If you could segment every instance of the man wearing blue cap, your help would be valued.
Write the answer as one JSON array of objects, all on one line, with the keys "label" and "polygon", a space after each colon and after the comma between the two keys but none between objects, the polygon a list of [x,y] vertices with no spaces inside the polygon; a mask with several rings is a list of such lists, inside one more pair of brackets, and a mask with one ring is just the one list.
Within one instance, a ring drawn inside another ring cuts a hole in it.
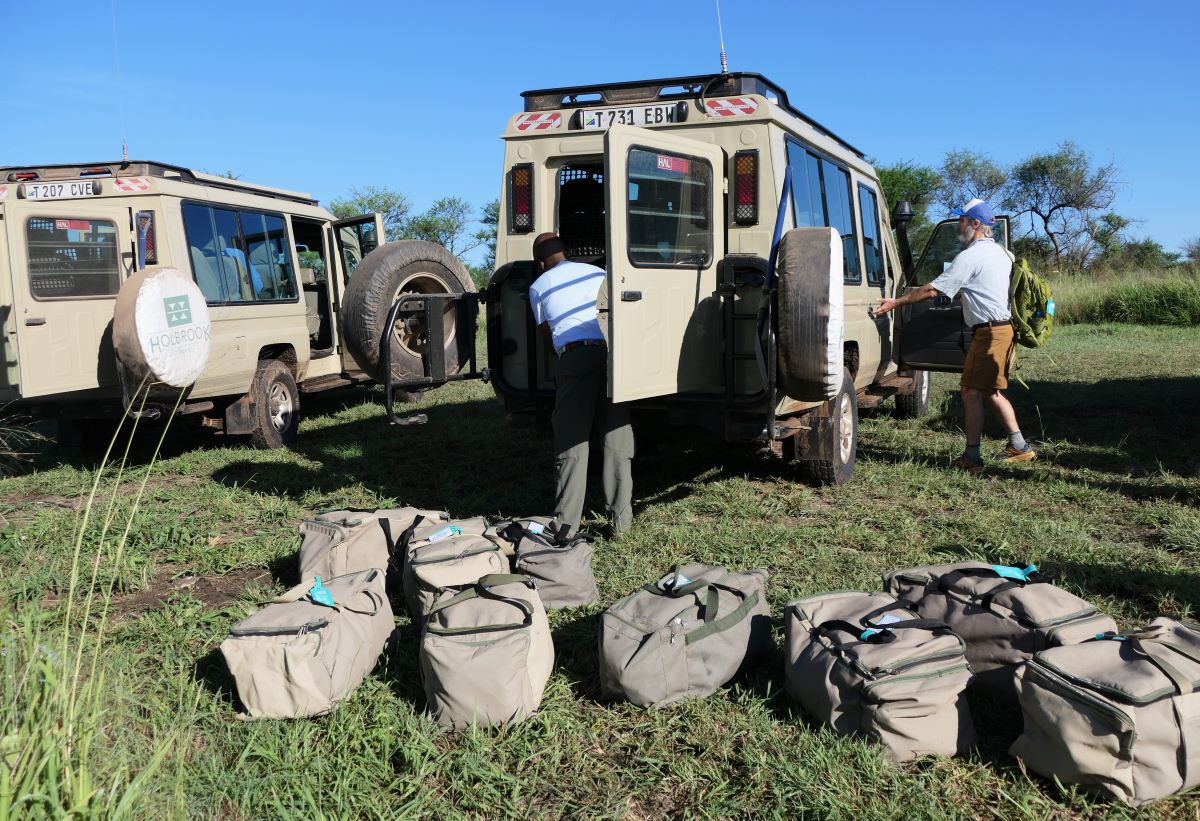
[{"label": "man wearing blue cap", "polygon": [[1036,452],[1022,437],[1013,407],[1000,391],[1007,387],[1007,374],[1013,351],[1014,337],[1009,300],[1009,288],[1013,257],[995,242],[991,233],[995,221],[992,206],[980,199],[972,199],[962,208],[950,212],[958,217],[958,237],[967,247],[955,257],[949,268],[931,282],[897,298],[884,298],[875,313],[886,313],[894,308],[944,295],[952,298],[961,292],[964,320],[974,330],[960,383],[965,415],[966,451],[953,462],[955,466],[976,474],[985,468],[980,448],[985,404],[1000,421],[1008,435],[1008,444],[997,460],[1001,462],[1022,462],[1036,458]]}]

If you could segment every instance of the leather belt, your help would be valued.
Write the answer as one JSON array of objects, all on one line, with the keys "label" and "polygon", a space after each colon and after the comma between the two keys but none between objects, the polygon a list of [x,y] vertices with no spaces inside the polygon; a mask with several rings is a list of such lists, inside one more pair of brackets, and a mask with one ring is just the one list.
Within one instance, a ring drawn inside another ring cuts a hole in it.
[{"label": "leather belt", "polygon": [[606,347],[606,343],[602,340],[590,339],[578,340],[569,342],[562,346],[557,352],[560,355],[569,350],[580,347]]},{"label": "leather belt", "polygon": [[972,326],[972,331],[974,331],[984,327],[995,327],[1012,325],[1012,319],[1006,319],[1004,320],[994,320],[981,323]]}]

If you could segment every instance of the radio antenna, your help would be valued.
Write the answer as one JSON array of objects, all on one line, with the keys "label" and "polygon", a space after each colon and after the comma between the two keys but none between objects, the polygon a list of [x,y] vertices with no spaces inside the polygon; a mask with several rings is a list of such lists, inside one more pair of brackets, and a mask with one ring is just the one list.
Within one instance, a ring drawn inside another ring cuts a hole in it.
[{"label": "radio antenna", "polygon": [[116,73],[119,108],[119,115],[121,130],[122,154],[122,161],[128,163],[127,129],[126,125],[123,78],[121,69],[116,11],[116,0],[110,0],[113,42],[113,50]]},{"label": "radio antenna", "polygon": [[723,75],[728,73],[728,67],[726,50],[723,38],[723,29],[720,8],[720,0],[716,0],[716,7],[720,46],[720,55],[721,73]]}]

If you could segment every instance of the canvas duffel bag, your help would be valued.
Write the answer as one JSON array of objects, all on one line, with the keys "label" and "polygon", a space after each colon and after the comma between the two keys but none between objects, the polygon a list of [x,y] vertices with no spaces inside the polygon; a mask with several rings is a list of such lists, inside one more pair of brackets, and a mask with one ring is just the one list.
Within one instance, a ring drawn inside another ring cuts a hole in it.
[{"label": "canvas duffel bag", "polygon": [[526,718],[537,710],[554,663],[554,649],[546,614],[532,579],[520,575],[503,573],[485,576],[461,591],[444,593],[431,608],[421,639],[420,666],[430,714],[441,724],[460,729],[470,725],[489,726]]},{"label": "canvas duffel bag", "polygon": [[411,524],[399,537],[397,551],[400,555],[402,567],[406,563],[413,551],[427,545],[458,536],[468,535],[481,536],[486,535],[496,541],[490,534],[492,529],[485,518],[479,517],[464,519],[435,519],[431,517],[422,517],[414,520]]},{"label": "canvas duffel bag", "polygon": [[356,510],[336,510],[323,512],[300,525],[301,543],[299,553],[300,580],[310,580],[315,576],[328,579],[371,568],[387,568],[390,577],[399,570],[402,554],[399,547],[403,534],[415,523],[445,523],[448,518],[447,512],[405,507],[370,511]]},{"label": "canvas duffel bag", "polygon": [[508,523],[498,529],[497,534],[503,543],[513,545],[514,570],[534,579],[544,605],[550,608],[575,607],[589,604],[600,600],[592,565],[593,545],[586,537],[570,536],[571,526],[553,518],[535,517]]},{"label": "canvas duffel bag", "polygon": [[547,516],[533,516],[525,518],[498,522],[488,528],[484,535],[496,541],[509,557],[515,557],[518,544],[527,531],[537,534],[543,533],[547,528],[552,528],[556,532],[561,528],[555,517]]},{"label": "canvas duffel bag", "polygon": [[480,535],[456,534],[443,539],[425,541],[409,551],[403,572],[403,584],[406,607],[411,617],[419,624],[426,616],[442,589],[469,586],[485,575],[509,572],[509,563],[499,547],[492,541]]},{"label": "canvas duffel bag", "polygon": [[922,617],[946,622],[967,644],[967,659],[975,673],[971,687],[1009,698],[1015,694],[1015,668],[1035,652],[1053,646],[1076,644],[1102,632],[1117,630],[1115,622],[1083,599],[1036,576],[1036,565],[1020,568],[969,561],[960,563],[894,571],[884,577],[884,589],[896,598],[914,603]]},{"label": "canvas duffel bag", "polygon": [[883,745],[888,759],[899,763],[924,755],[952,755],[964,753],[975,743],[975,733],[964,692],[972,673],[966,661],[964,643],[944,622],[922,618],[906,604],[885,593],[871,594],[845,591],[799,599],[788,604],[785,610],[786,649],[785,674],[787,692],[810,714],[839,733],[862,735]]},{"label": "canvas duffel bag", "polygon": [[[393,614],[386,594],[384,570],[374,568],[327,580],[316,586],[311,579],[296,586],[233,627],[219,647],[235,680],[238,694],[250,717],[261,718],[292,718],[314,716],[329,712],[336,703],[348,697],[374,667],[394,627]],[[332,606],[318,602],[332,600]]]},{"label": "canvas duffel bag", "polygon": [[1037,653],[1018,673],[1017,689],[1025,727],[1009,751],[1041,775],[1108,793],[1131,805],[1141,805],[1200,784],[1200,625],[1157,617],[1143,630],[1103,635],[1082,644],[1050,648]]},{"label": "canvas duffel bag", "polygon": [[765,596],[766,570],[732,573],[722,567],[692,564],[682,566],[615,603],[602,614],[599,636],[601,694],[610,698],[622,697],[639,706],[660,706],[685,699],[706,697],[733,678],[748,656],[761,654],[772,646],[769,611]]}]

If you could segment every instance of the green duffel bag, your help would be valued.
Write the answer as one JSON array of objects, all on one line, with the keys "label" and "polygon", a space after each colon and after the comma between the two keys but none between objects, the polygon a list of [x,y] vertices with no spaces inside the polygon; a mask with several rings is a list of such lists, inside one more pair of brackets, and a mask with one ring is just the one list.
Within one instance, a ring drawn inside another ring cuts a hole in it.
[{"label": "green duffel bag", "polygon": [[1017,689],[1025,727],[1009,751],[1031,770],[1067,784],[1078,784],[1136,806],[1200,785],[1200,625],[1156,617],[1144,630],[1103,634],[1085,643],[1041,650],[1018,672]]},{"label": "green duffel bag", "polygon": [[492,574],[459,591],[447,591],[432,606],[423,630],[420,651],[420,667],[430,713],[440,724],[459,729],[473,725],[491,726],[524,719],[538,710],[554,661],[554,647],[545,611],[532,579],[516,574]]},{"label": "green duffel bag", "polygon": [[394,509],[364,510],[335,510],[323,512],[300,524],[299,570],[301,580],[309,580],[316,576],[327,579],[372,568],[388,568],[389,582],[396,582],[402,561],[401,539],[414,523],[445,523],[449,517],[445,511],[426,510],[413,507],[403,507]]},{"label": "green duffel bag", "polygon": [[895,571],[884,576],[884,590],[897,598],[914,604],[922,617],[943,621],[967,643],[966,657],[975,673],[970,687],[1009,699],[1015,696],[1015,668],[1043,648],[1080,643],[1101,632],[1117,630],[1116,623],[1085,600],[1039,578],[1035,564],[1022,568],[968,561],[955,564],[928,566]]},{"label": "green duffel bag", "polygon": [[788,604],[785,610],[786,649],[785,676],[787,692],[812,716],[839,733],[863,736],[883,745],[887,759],[900,763],[924,755],[962,755],[974,745],[976,736],[964,692],[972,673],[965,657],[965,643],[943,622],[919,617],[908,605],[887,594],[843,591],[799,599]]},{"label": "green duffel bag", "polygon": [[575,607],[594,603],[600,599],[592,566],[593,546],[590,540],[580,535],[571,536],[571,526],[549,517],[533,517],[506,523],[495,530],[502,543],[512,545],[512,556],[515,571],[533,578],[545,606],[551,608]]},{"label": "green duffel bag", "polygon": [[430,609],[443,590],[468,586],[484,576],[509,572],[509,562],[497,544],[481,535],[457,534],[441,539],[427,540],[410,550],[403,571],[403,584],[406,608],[415,622],[419,624],[425,619]]},{"label": "green duffel bag", "polygon": [[770,633],[770,616],[765,596],[766,570],[755,570],[744,573],[727,572],[724,567],[691,564],[677,567],[662,578],[619,600],[602,614],[599,635],[600,678],[603,697],[624,698],[642,707],[660,706],[690,698],[706,698],[731,679],[747,659],[769,650],[774,645]]},{"label": "green duffel bag", "polygon": [[259,718],[296,718],[328,713],[338,702],[350,696],[376,664],[395,625],[385,589],[384,570],[372,568],[314,584],[313,579],[296,586],[233,627],[220,647],[248,716]]}]

